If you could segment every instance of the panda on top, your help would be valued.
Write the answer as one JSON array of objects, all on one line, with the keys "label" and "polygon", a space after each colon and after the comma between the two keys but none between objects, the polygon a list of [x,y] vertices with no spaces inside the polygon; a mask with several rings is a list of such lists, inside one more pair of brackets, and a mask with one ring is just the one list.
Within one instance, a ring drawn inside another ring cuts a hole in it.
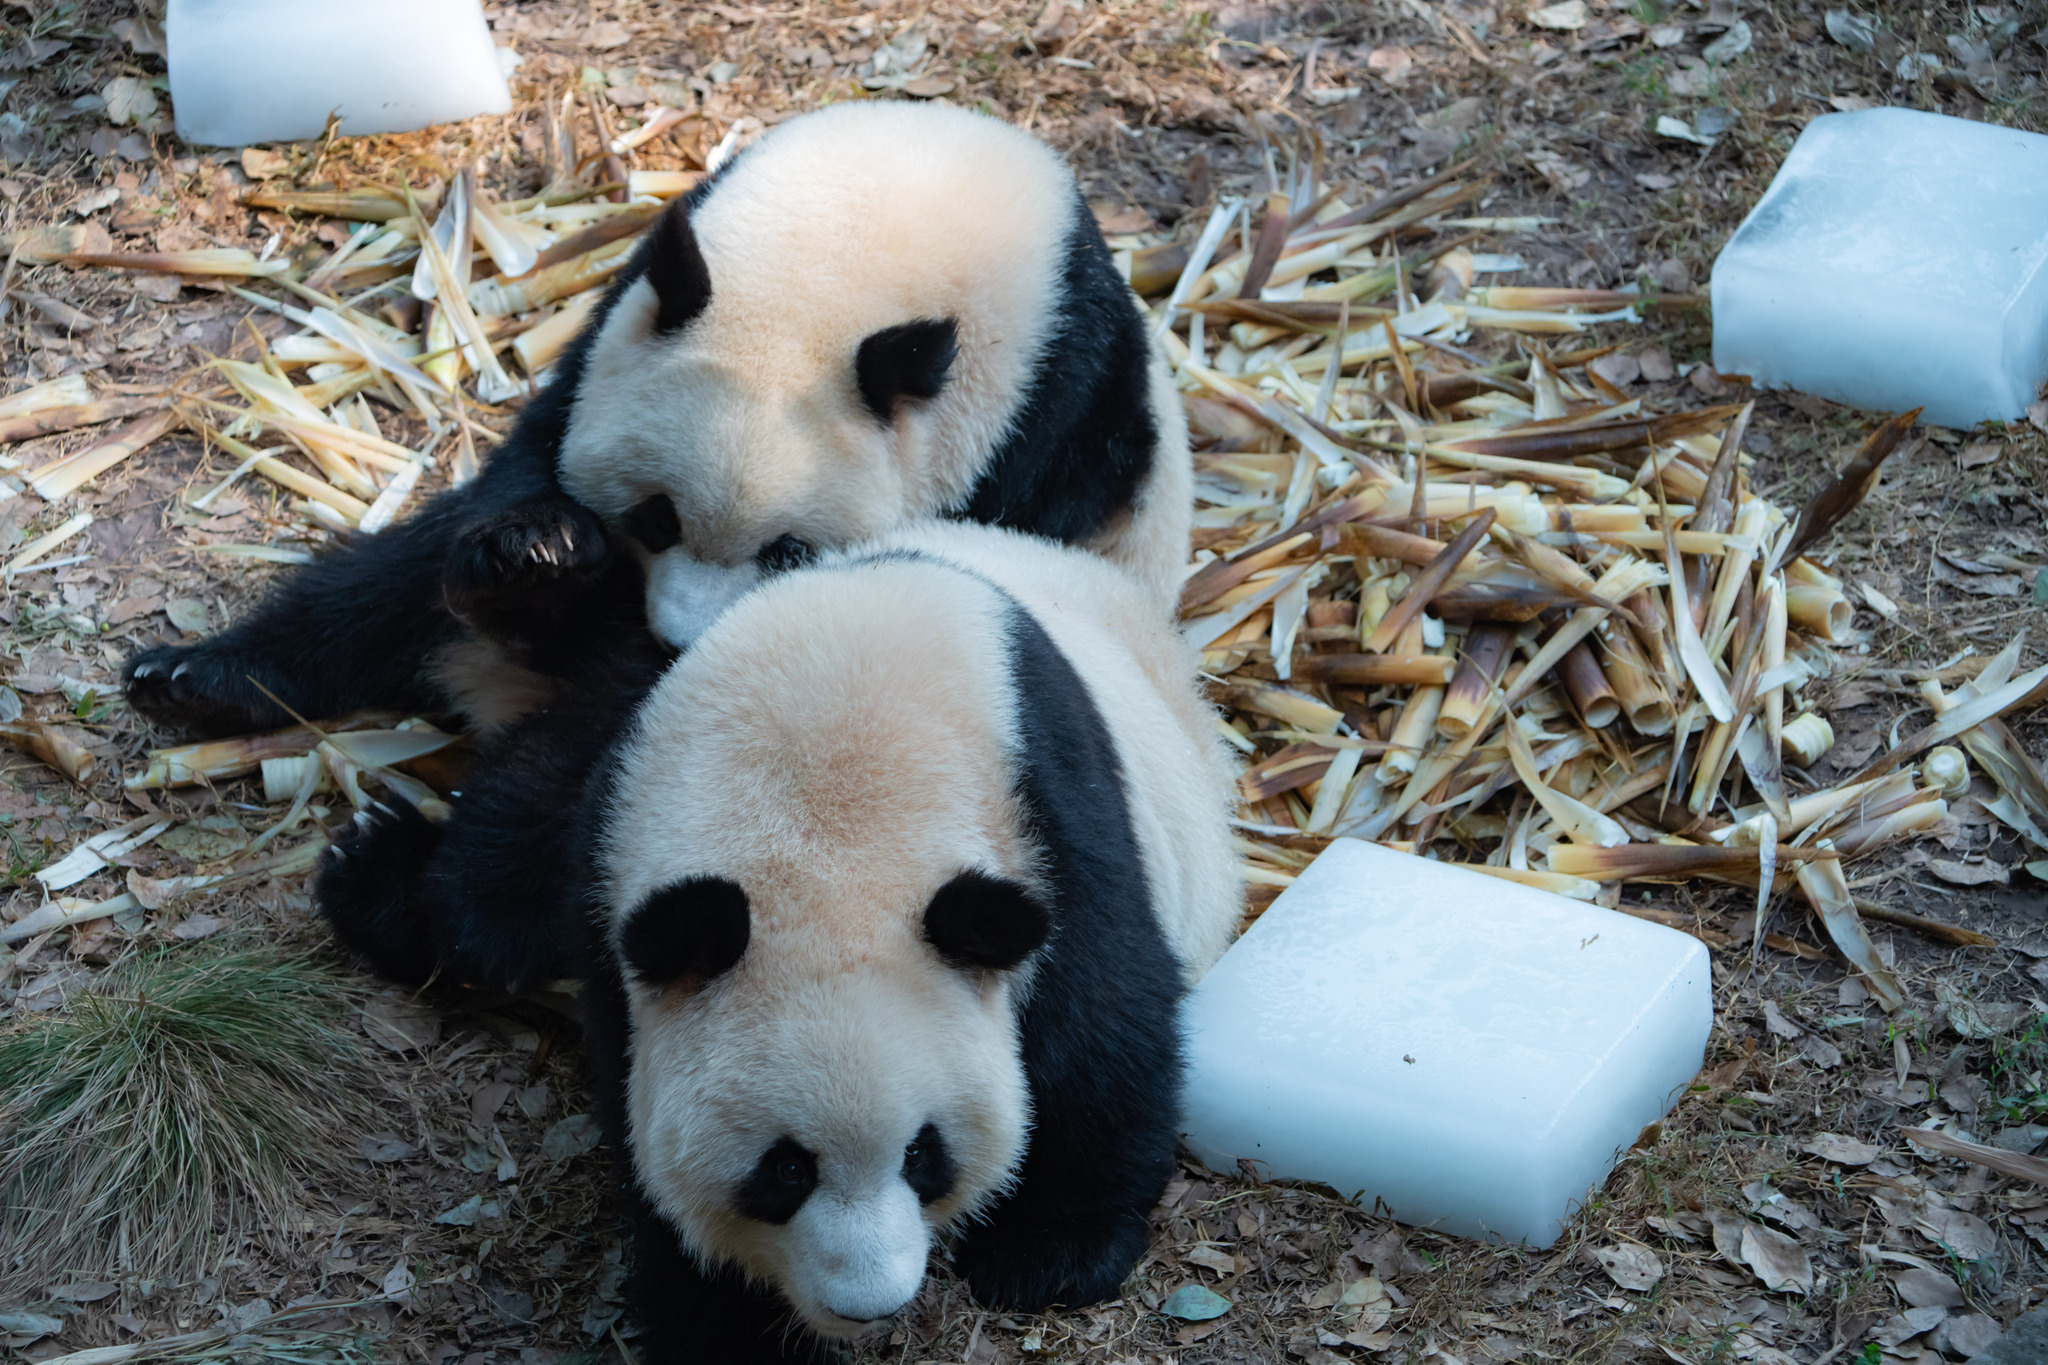
[{"label": "panda on top", "polygon": [[[585,1008],[601,1117],[617,1149],[630,1152],[635,1247],[628,1296],[650,1362],[810,1359],[906,1307],[918,1291],[935,1237],[953,1232],[952,1263],[985,1306],[1022,1312],[1113,1297],[1141,1253],[1178,1141],[1181,994],[1224,950],[1243,898],[1227,825],[1231,776],[1189,649],[1157,608],[1156,592],[1102,558],[999,528],[920,525],[774,578],[738,600],[666,672],[591,778],[581,829],[530,825],[505,844],[513,875],[547,882],[557,861],[583,859],[568,889],[589,939]],[[426,821],[405,806],[371,811],[322,867],[321,908],[354,938],[407,934],[406,918],[435,911],[407,881],[405,847]]]},{"label": "panda on top", "polygon": [[265,604],[213,639],[145,650],[126,665],[129,701],[152,720],[218,734],[287,723],[288,711],[319,717],[368,706],[461,710],[488,727],[576,692],[576,672],[649,625],[669,648],[684,648],[732,597],[767,573],[926,515],[1015,527],[1100,552],[1132,568],[1168,613],[1187,554],[1192,478],[1183,413],[1139,311],[1064,163],[1031,135],[984,116],[939,105],[876,101],[838,105],[779,124],[662,216],[480,476],[382,533],[337,549],[287,576]]}]

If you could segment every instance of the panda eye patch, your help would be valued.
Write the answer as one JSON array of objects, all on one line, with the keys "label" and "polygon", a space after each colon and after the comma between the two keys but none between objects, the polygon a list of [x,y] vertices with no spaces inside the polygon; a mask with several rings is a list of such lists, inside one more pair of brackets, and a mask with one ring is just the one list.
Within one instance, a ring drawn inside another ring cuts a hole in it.
[{"label": "panda eye patch", "polygon": [[1014,968],[1047,941],[1052,927],[1049,910],[1022,886],[972,870],[961,874],[936,891],[924,914],[925,936],[944,959],[956,966],[1000,970]]},{"label": "panda eye patch", "polygon": [[672,501],[666,495],[654,495],[637,504],[627,512],[623,520],[624,528],[652,554],[662,554],[680,541],[680,522]]},{"label": "panda eye patch", "polygon": [[645,986],[668,986],[688,980],[708,981],[738,963],[750,938],[749,906],[744,890],[733,882],[718,877],[697,877],[666,886],[646,897],[621,926],[619,947],[625,964]]},{"label": "panda eye patch", "polygon": [[786,534],[766,544],[755,554],[756,563],[765,574],[773,575],[804,566],[815,558],[815,549],[810,542],[793,535]]},{"label": "panda eye patch", "polygon": [[764,1152],[737,1193],[736,1207],[744,1217],[774,1225],[786,1224],[796,1214],[818,1183],[817,1157],[788,1136],[779,1139]]},{"label": "panda eye patch", "polygon": [[906,398],[923,400],[935,397],[942,390],[958,352],[957,327],[953,318],[921,320],[897,325],[873,333],[862,341],[856,354],[855,375],[862,403],[880,423],[893,423],[897,400]]},{"label": "panda eye patch", "polygon": [[902,1176],[923,1204],[930,1204],[944,1197],[953,1189],[957,1176],[957,1167],[936,1124],[926,1123],[905,1149]]}]

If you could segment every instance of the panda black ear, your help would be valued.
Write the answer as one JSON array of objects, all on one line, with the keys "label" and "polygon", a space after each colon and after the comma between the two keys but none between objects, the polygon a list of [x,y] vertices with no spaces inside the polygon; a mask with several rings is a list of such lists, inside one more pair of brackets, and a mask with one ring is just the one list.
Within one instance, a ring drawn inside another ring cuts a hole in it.
[{"label": "panda black ear", "polygon": [[1052,926],[1049,910],[1019,884],[971,871],[956,876],[934,895],[924,915],[925,935],[943,958],[957,966],[1005,970],[1016,966],[1047,941]]},{"label": "panda black ear", "polygon": [[856,355],[856,378],[862,402],[878,421],[892,423],[898,398],[931,399],[942,390],[958,352],[957,325],[953,318],[912,321],[872,333],[861,342]]},{"label": "panda black ear", "polygon": [[654,326],[656,335],[667,334],[687,326],[706,308],[711,296],[711,279],[690,221],[687,202],[679,199],[658,218],[647,247],[648,265],[646,277],[656,292],[658,305]]},{"label": "panda black ear", "polygon": [[651,894],[626,918],[619,942],[625,965],[643,985],[664,986],[692,980],[702,984],[737,964],[751,936],[747,897],[741,887],[720,877],[700,877],[669,885]]}]

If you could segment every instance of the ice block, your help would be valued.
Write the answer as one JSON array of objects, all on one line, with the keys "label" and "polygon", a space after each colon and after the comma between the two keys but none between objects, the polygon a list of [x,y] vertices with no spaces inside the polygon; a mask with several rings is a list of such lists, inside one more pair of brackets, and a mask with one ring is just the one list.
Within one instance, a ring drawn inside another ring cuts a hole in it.
[{"label": "ice block", "polygon": [[339,110],[344,135],[405,131],[482,114],[510,112],[511,98],[478,0],[170,0],[166,21],[167,62],[177,134],[188,144],[223,146],[314,138],[322,133],[329,110]]},{"label": "ice block", "polygon": [[1791,387],[1866,409],[1893,412],[1924,406],[1927,421],[1959,427],[2023,416],[2048,368],[2048,136],[1907,109],[1879,109],[1815,117],[1801,134],[1770,187],[1721,252],[1712,271],[1713,366],[1768,388]]},{"label": "ice block", "polygon": [[1336,840],[1287,888],[1190,994],[1186,1012],[1190,1056],[1185,1119],[1189,1147],[1214,1170],[1233,1171],[1246,1158],[1263,1177],[1321,1182],[1412,1225],[1544,1248],[1646,1126],[1660,1118],[1700,1069],[1713,1016],[1708,952],[1698,940],[1668,928],[1471,871],[1353,840]]}]

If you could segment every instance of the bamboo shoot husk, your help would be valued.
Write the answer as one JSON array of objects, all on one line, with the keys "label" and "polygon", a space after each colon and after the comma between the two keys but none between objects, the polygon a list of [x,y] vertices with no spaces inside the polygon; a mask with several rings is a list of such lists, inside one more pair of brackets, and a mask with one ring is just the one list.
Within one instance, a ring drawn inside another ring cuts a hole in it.
[{"label": "bamboo shoot husk", "polygon": [[1883,964],[1861,921],[1838,860],[1810,861],[1797,868],[1796,880],[1812,907],[1820,915],[1834,943],[1862,977],[1871,994],[1887,1012],[1895,1012],[1906,1004],[1906,995],[1896,976]]}]

